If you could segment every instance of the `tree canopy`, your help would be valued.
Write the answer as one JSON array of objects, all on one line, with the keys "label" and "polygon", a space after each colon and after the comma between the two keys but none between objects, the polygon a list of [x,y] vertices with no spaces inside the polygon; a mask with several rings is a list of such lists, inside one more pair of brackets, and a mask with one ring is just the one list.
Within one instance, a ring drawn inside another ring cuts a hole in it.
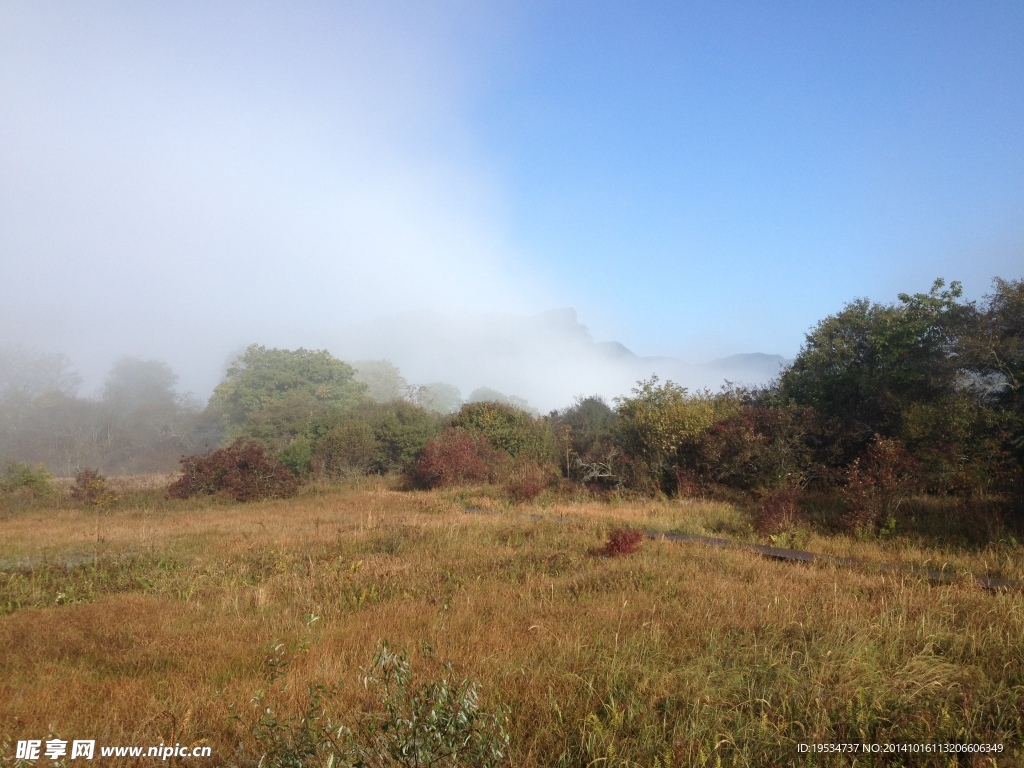
[{"label": "tree canopy", "polygon": [[792,366],[784,372],[780,382],[780,395],[796,404],[813,406],[825,415],[838,421],[854,450],[861,451],[875,433],[898,437],[911,404],[934,403],[956,394],[960,377],[956,351],[973,308],[960,302],[961,286],[955,281],[947,288],[940,278],[927,294],[899,295],[899,304],[885,305],[858,298],[840,312],[822,320],[810,334]]},{"label": "tree canopy", "polygon": [[354,362],[352,366],[355,372],[353,379],[366,385],[368,396],[379,402],[387,402],[403,399],[409,395],[411,388],[397,366],[387,360],[365,360]]},{"label": "tree canopy", "polygon": [[348,407],[366,394],[366,384],[354,381],[354,369],[325,350],[292,350],[269,348],[253,344],[230,364],[224,380],[215,389],[208,407],[223,418],[230,429],[244,424],[252,414],[272,401],[279,400],[292,393],[306,393],[326,407]]}]

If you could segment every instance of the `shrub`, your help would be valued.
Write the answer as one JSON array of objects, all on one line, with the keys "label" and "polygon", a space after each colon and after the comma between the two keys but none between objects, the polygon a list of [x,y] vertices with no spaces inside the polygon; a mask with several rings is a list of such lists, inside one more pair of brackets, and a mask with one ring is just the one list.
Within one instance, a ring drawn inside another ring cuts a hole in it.
[{"label": "shrub", "polygon": [[403,401],[394,401],[387,403],[363,402],[353,410],[353,417],[363,420],[370,426],[378,446],[371,471],[381,473],[405,471],[420,453],[427,442],[439,434],[441,426],[440,418],[418,405]]},{"label": "shrub", "polygon": [[[742,491],[770,490],[795,484],[805,484],[822,476],[823,472],[814,456],[819,431],[818,418],[812,408],[789,405],[745,403],[741,408],[715,423],[698,442],[694,462],[700,475],[709,483]],[[737,391],[737,399],[759,394]]]},{"label": "shrub", "polygon": [[514,459],[520,458],[546,462],[553,457],[555,449],[554,435],[547,421],[536,419],[530,414],[512,405],[490,401],[465,403],[452,420],[452,425],[463,432],[485,438],[494,450],[505,454]]},{"label": "shrub", "polygon": [[444,677],[413,687],[411,668],[404,651],[395,652],[382,643],[375,657],[373,667],[362,677],[364,688],[377,693],[381,711],[379,718],[364,718],[347,735],[348,765],[367,765],[452,768],[469,765],[478,768],[495,768],[509,765],[509,737],[505,729],[507,713],[502,707],[492,714],[480,708],[478,684],[468,679],[457,680],[449,662],[444,665]]},{"label": "shrub", "polygon": [[618,418],[614,430],[616,444],[632,459],[632,468],[625,478],[634,488],[646,490],[655,485],[667,493],[676,489],[675,469],[692,467],[696,459],[700,441],[711,427],[739,409],[740,403],[733,393],[713,394],[707,391],[690,394],[688,390],[670,381],[660,383],[655,375],[648,380],[639,382],[633,390],[634,396],[616,398]]},{"label": "shrub", "polygon": [[381,474],[406,471],[421,452],[428,441],[437,435],[440,429],[440,419],[419,405],[402,401],[380,403],[367,400],[357,405],[349,412],[330,423],[316,440],[311,464],[314,472],[327,476],[339,476],[374,473]]},{"label": "shrub", "polygon": [[306,476],[312,471],[313,451],[313,446],[309,438],[304,435],[300,435],[292,440],[277,453],[278,457],[281,463],[294,475],[298,477]]},{"label": "shrub", "polygon": [[28,464],[14,463],[8,463],[4,469],[3,475],[0,479],[0,492],[21,495],[31,498],[45,497],[55,495],[56,490],[52,482],[52,477],[41,464],[34,467]]},{"label": "shrub", "polygon": [[349,420],[332,428],[318,441],[312,460],[313,469],[316,474],[327,477],[341,477],[353,475],[365,474],[371,471],[377,458],[379,444],[369,423],[359,420]]},{"label": "shrub", "polygon": [[174,498],[187,498],[198,495],[224,494],[242,502],[271,498],[287,497],[297,492],[298,480],[284,465],[268,456],[264,448],[257,443],[239,439],[227,447],[199,455],[188,456],[181,458],[182,476],[168,487],[168,494]]},{"label": "shrub", "polygon": [[561,442],[559,459],[563,464],[567,476],[572,476],[576,463],[575,459],[584,464],[599,462],[613,450],[613,430],[617,416],[614,410],[597,394],[586,398],[578,397],[574,405],[551,414],[552,425]]},{"label": "shrub", "polygon": [[118,501],[120,497],[113,493],[106,477],[97,470],[84,468],[77,473],[70,492],[72,498],[90,507],[106,507]]},{"label": "shrub", "polygon": [[775,535],[787,532],[796,526],[800,518],[799,503],[801,492],[797,487],[785,487],[765,493],[760,500],[753,517],[754,527],[757,532],[762,534]]},{"label": "shrub", "polygon": [[896,526],[898,509],[921,489],[919,464],[908,453],[900,440],[883,438],[876,434],[865,455],[856,459],[847,470],[846,483],[843,494],[848,506],[848,511],[843,521],[844,527],[859,533],[872,533],[884,530],[891,530]]},{"label": "shrub", "polygon": [[534,501],[544,490],[550,486],[554,478],[552,471],[537,462],[527,461],[518,463],[509,473],[505,482],[505,491],[514,502],[519,503]]},{"label": "shrub", "polygon": [[643,531],[634,528],[618,527],[609,531],[608,538],[604,546],[599,550],[599,554],[610,557],[622,556],[635,553],[640,549],[643,541]]},{"label": "shrub", "polygon": [[589,454],[585,456],[572,456],[568,464],[567,478],[594,489],[607,490],[620,487],[622,483],[621,467],[625,462],[619,451],[615,447],[610,445],[604,454]]},{"label": "shrub", "polygon": [[471,435],[454,428],[450,428],[439,437],[428,442],[424,447],[423,452],[410,471],[410,478],[414,485],[425,488],[433,488],[471,482],[493,481],[506,457],[495,450],[484,437]]},{"label": "shrub", "polygon": [[320,686],[311,686],[305,712],[297,722],[280,718],[266,703],[266,693],[260,692],[254,699],[262,711],[258,721],[249,728],[262,754],[258,764],[290,768],[312,765],[364,766],[368,768],[458,768],[463,765],[478,768],[498,768],[509,765],[509,738],[506,728],[508,711],[500,706],[493,715],[480,707],[478,685],[470,680],[456,678],[449,663],[444,665],[444,677],[415,685],[406,652],[393,650],[381,642],[370,670],[363,673],[360,682],[375,699],[346,726],[336,721],[326,707],[337,691]]}]

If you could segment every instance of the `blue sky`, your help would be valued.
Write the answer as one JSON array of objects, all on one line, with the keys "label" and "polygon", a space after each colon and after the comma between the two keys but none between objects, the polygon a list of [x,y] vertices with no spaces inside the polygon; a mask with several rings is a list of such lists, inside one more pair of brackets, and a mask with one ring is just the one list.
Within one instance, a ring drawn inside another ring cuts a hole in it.
[{"label": "blue sky", "polygon": [[807,327],[857,295],[892,301],[898,292],[926,290],[935,276],[963,280],[972,296],[984,292],[992,276],[1021,276],[1024,254],[1024,5],[1006,3],[788,3],[647,4],[635,10],[616,3],[552,4],[529,20],[522,37],[527,52],[519,69],[474,105],[474,113],[514,201],[514,242],[535,258],[549,258],[560,284],[576,287],[586,309],[615,318],[636,345],[700,347],[702,335],[729,347],[794,353]]},{"label": "blue sky", "polygon": [[217,364],[245,342],[314,347],[329,329],[407,310],[529,313],[571,305],[598,340],[615,339],[643,354],[673,354],[697,360],[754,351],[795,355],[809,327],[857,296],[892,302],[898,292],[926,291],[935,277],[962,280],[968,297],[981,298],[993,277],[1020,278],[1024,254],[1024,5],[1017,3],[581,3],[32,3],[7,0],[0,9],[0,339],[70,353],[86,371],[125,353],[169,360],[197,390],[211,383],[187,366]]}]

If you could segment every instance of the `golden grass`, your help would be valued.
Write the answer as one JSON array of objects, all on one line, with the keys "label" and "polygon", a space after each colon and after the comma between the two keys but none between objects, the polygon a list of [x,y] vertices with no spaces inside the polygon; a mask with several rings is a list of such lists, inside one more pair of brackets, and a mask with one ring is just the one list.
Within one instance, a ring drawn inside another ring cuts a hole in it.
[{"label": "golden grass", "polygon": [[[0,668],[0,722],[11,739],[44,738],[49,732],[111,744],[208,743],[215,758],[191,764],[254,766],[261,750],[244,725],[256,718],[251,697],[263,690],[278,711],[298,718],[310,683],[344,683],[334,705],[342,719],[362,706],[358,670],[368,665],[381,637],[408,649],[418,675],[438,675],[444,659],[483,685],[485,705],[509,704],[514,766],[787,765],[854,765],[850,756],[801,755],[798,742],[1001,742],[1005,751],[986,765],[1020,765],[1024,756],[1024,594],[983,592],[967,579],[939,587],[912,576],[771,562],[742,551],[648,540],[636,555],[612,559],[590,556],[613,523],[717,535],[743,535],[745,517],[727,505],[705,502],[578,503],[526,508],[543,518],[528,520],[479,489],[411,494],[378,482],[313,492],[298,499],[243,505],[156,502],[97,513],[78,509],[32,509],[0,519]],[[813,537],[807,547],[875,560],[929,563],[949,560],[968,573],[998,565],[1003,575],[1022,577],[1021,552],[1006,547],[967,554]],[[857,764],[955,765],[949,754],[891,760],[859,757]],[[497,512],[467,515],[464,503]]]}]

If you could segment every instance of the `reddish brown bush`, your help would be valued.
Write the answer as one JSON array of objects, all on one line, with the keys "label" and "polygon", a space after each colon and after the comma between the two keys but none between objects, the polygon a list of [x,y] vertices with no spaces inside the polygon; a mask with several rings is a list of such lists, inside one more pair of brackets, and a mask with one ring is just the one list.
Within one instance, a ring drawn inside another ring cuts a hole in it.
[{"label": "reddish brown bush", "polygon": [[443,435],[428,442],[409,472],[410,481],[418,487],[433,488],[465,483],[493,481],[506,457],[493,449],[485,437],[471,435],[450,427]]},{"label": "reddish brown bush", "polygon": [[599,550],[599,554],[610,557],[623,556],[637,552],[641,547],[643,540],[643,533],[640,529],[619,527],[612,529],[604,546]]},{"label": "reddish brown bush", "polygon": [[783,533],[789,531],[796,526],[800,519],[799,501],[801,493],[799,489],[794,487],[786,487],[768,492],[762,497],[754,513],[753,520],[755,529],[758,533],[771,535]]},{"label": "reddish brown bush", "polygon": [[272,498],[280,498],[294,495],[298,488],[297,478],[282,464],[266,454],[265,449],[257,443],[240,439],[228,447],[199,455],[181,457],[182,476],[168,487],[168,494],[174,498],[187,498],[198,495],[223,494],[243,502]]},{"label": "reddish brown bush", "polygon": [[894,529],[899,508],[910,498],[921,491],[920,466],[899,440],[883,438],[876,435],[864,456],[855,460],[846,473],[846,488],[842,490],[849,510],[843,520],[844,527],[861,534]]},{"label": "reddish brown bush", "polygon": [[554,473],[537,462],[527,461],[518,463],[510,472],[505,482],[505,491],[514,502],[519,503],[533,501],[547,488],[551,485],[554,479]]}]

